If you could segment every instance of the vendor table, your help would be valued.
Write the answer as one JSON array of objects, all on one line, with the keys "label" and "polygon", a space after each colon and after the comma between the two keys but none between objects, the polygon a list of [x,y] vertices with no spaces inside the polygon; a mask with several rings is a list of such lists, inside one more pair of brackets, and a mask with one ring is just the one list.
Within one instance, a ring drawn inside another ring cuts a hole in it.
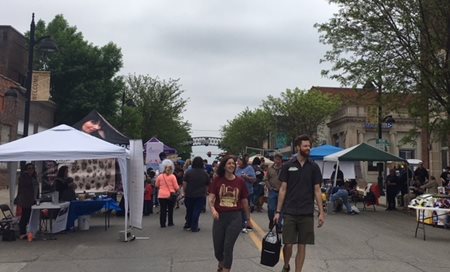
[{"label": "vendor table", "polygon": [[67,229],[73,229],[75,220],[80,216],[92,214],[104,208],[105,210],[105,231],[109,227],[111,211],[113,210],[117,210],[118,208],[117,202],[110,198],[105,198],[103,199],[89,200],[85,200],[81,201],[79,200],[71,201],[67,223]]},{"label": "vendor table", "polygon": [[[425,211],[430,211],[443,212],[447,213],[447,217],[450,213],[450,209],[441,208],[435,207],[425,207],[413,206],[409,205],[408,208],[415,209],[417,212],[417,223],[415,232],[415,236],[417,239],[417,235],[418,229],[422,229],[423,231],[423,239],[426,240],[425,227],[425,220],[433,217],[433,215],[430,217],[425,217]],[[441,216],[443,215],[438,215]]]},{"label": "vendor table", "polygon": [[28,231],[35,234],[39,231],[43,232],[42,231],[42,226],[41,222],[43,219],[40,213],[44,210],[48,210],[48,218],[50,225],[50,229],[47,233],[51,234],[60,232],[64,230],[67,223],[69,206],[71,202],[55,203],[48,202],[44,202],[39,205],[33,205],[28,227]]}]

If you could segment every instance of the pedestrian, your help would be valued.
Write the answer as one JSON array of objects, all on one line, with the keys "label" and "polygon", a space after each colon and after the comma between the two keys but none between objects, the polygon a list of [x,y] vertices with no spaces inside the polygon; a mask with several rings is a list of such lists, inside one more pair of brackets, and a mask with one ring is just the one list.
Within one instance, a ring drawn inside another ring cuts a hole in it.
[{"label": "pedestrian", "polygon": [[422,185],[426,184],[425,183],[429,178],[429,174],[427,170],[423,165],[423,162],[421,162],[420,164],[419,162],[418,168],[414,171],[414,175],[417,176],[418,176],[420,184]]},{"label": "pedestrian", "polygon": [[19,225],[20,239],[26,239],[27,227],[31,214],[31,208],[36,202],[39,193],[38,185],[37,176],[34,165],[31,163],[27,163],[24,168],[20,175],[18,183],[17,204],[22,210],[22,214],[20,218]]},{"label": "pedestrian", "polygon": [[275,225],[281,220],[280,213],[283,213],[284,219],[284,223],[282,235],[284,245],[283,249],[284,261],[283,272],[290,271],[290,267],[289,262],[292,255],[293,245],[297,243],[297,254],[295,260],[295,271],[301,271],[304,263],[306,251],[306,244],[314,244],[314,197],[319,210],[318,223],[318,228],[324,224],[325,216],[322,201],[322,195],[320,185],[322,181],[322,176],[319,166],[309,158],[312,141],[307,135],[299,135],[294,142],[298,151],[296,156],[284,164],[280,172],[279,178],[281,182],[277,207],[274,218]]},{"label": "pedestrian", "polygon": [[431,176],[428,182],[421,186],[420,188],[425,191],[429,194],[437,194],[438,192],[438,187],[442,186],[442,185],[440,181],[441,180],[437,181],[437,179],[433,176]]},{"label": "pedestrian", "polygon": [[400,166],[400,176],[398,177],[398,181],[399,189],[401,193],[401,200],[400,202],[401,206],[405,208],[405,207],[409,204],[404,202],[405,196],[406,195],[408,194],[409,190],[410,181],[413,177],[413,173],[406,163]]},{"label": "pedestrian", "polygon": [[254,209],[258,212],[262,212],[262,203],[261,199],[264,195],[264,173],[261,167],[261,161],[259,157],[255,157],[252,162],[252,166],[254,170],[256,179],[254,183],[253,184],[253,191],[252,202]]},{"label": "pedestrian", "polygon": [[[282,155],[278,153],[274,155],[274,163],[269,167],[268,167],[266,176],[264,177],[265,185],[268,191],[268,198],[267,203],[268,209],[269,225],[269,229],[273,229],[273,220],[277,206],[279,190],[281,185],[281,181],[279,179],[279,175],[282,165]],[[277,225],[278,230],[281,230],[281,224]]]},{"label": "pedestrian", "polygon": [[185,230],[189,230],[193,232],[197,232],[201,230],[198,226],[199,220],[200,215],[204,206],[206,199],[207,189],[210,182],[209,176],[204,169],[203,161],[201,157],[195,157],[192,162],[192,166],[190,170],[185,173],[183,180],[183,190],[185,198],[184,202],[186,207],[186,221],[184,227]]},{"label": "pedestrian", "polygon": [[[331,190],[330,199],[331,203],[332,203],[334,208],[333,212],[338,212],[342,209],[342,205],[346,207],[347,214],[355,214],[355,213],[352,209],[350,204],[348,200],[349,198],[349,194],[345,186],[343,179],[337,179],[337,183],[335,187]],[[341,203],[338,206],[337,202]]]},{"label": "pedestrian", "polygon": [[[247,153],[237,158],[237,167],[235,172],[236,176],[240,177],[244,180],[247,187],[248,195],[248,202],[250,206],[250,211],[253,211],[254,208],[252,200],[253,192],[253,184],[256,180],[256,175],[254,170],[252,166],[248,164],[249,157]],[[242,214],[242,233],[246,233],[252,230],[253,228],[249,220],[246,216],[244,212]]]},{"label": "pedestrian", "polygon": [[156,175],[154,171],[148,168],[145,182],[144,195],[144,209],[143,214],[146,216],[153,214],[153,192],[154,188],[153,182],[155,175]]},{"label": "pedestrian", "polygon": [[165,229],[167,220],[168,226],[174,226],[173,218],[173,214],[175,203],[176,201],[171,200],[171,195],[177,193],[179,189],[177,179],[173,173],[174,169],[174,165],[172,161],[167,159],[162,162],[162,164],[164,171],[157,178],[156,182],[156,186],[159,190],[158,197],[160,205],[160,227]]},{"label": "pedestrian", "polygon": [[209,190],[208,201],[213,219],[213,230],[212,232],[215,258],[218,260],[218,272],[226,272],[230,271],[232,266],[234,245],[240,233],[242,224],[242,218],[241,213],[245,211],[246,218],[250,219],[247,187],[243,179],[235,175],[236,163],[234,157],[227,155],[221,160],[217,170],[217,176],[211,184]]},{"label": "pedestrian", "polygon": [[[337,185],[337,181],[342,181],[343,184],[344,182],[344,175],[343,173],[337,165],[335,164],[333,167],[334,169],[330,177],[330,180],[333,185],[336,178],[336,183]],[[336,173],[337,171],[337,175],[336,177]]]},{"label": "pedestrian", "polygon": [[450,168],[448,165],[441,174],[440,177],[441,183],[443,187],[448,187],[450,183]]},{"label": "pedestrian", "polygon": [[396,210],[396,199],[395,199],[398,193],[399,189],[399,183],[397,175],[396,177],[396,173],[395,169],[389,169],[389,174],[386,178],[387,201],[388,206],[385,211],[389,211]]}]

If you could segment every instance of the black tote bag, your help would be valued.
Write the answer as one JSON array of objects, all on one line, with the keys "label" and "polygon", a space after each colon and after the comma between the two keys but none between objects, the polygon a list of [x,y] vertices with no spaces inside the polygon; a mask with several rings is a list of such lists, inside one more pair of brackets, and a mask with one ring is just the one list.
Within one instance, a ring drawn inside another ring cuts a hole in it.
[{"label": "black tote bag", "polygon": [[261,259],[260,264],[272,267],[276,265],[279,261],[281,246],[281,241],[280,236],[277,232],[273,230],[275,228],[272,228],[264,237],[262,240]]}]

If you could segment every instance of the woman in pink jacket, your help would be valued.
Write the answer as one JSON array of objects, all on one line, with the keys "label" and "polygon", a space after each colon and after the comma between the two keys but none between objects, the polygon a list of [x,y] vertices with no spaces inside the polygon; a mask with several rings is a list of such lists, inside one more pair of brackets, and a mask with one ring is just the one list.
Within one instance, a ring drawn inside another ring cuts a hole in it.
[{"label": "woman in pink jacket", "polygon": [[176,177],[173,173],[174,169],[174,165],[172,161],[168,160],[164,160],[162,163],[164,170],[157,178],[155,186],[159,188],[158,197],[160,205],[160,224],[161,228],[166,228],[166,218],[168,222],[167,226],[174,226],[173,219],[173,213],[175,202],[171,201],[170,196],[173,193],[178,193],[179,187]]}]

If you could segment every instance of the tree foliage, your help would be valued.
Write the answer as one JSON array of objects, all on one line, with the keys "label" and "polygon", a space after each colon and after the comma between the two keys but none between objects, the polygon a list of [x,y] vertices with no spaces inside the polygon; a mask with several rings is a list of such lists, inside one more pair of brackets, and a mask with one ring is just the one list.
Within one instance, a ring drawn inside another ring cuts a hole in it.
[{"label": "tree foliage", "polygon": [[268,136],[268,133],[272,126],[270,114],[262,109],[251,110],[247,108],[242,112],[240,113],[235,118],[227,123],[222,129],[222,134],[223,138],[221,142],[221,147],[231,153],[236,154],[243,153],[245,147],[261,147]]},{"label": "tree foliage", "polygon": [[263,142],[268,139],[269,135],[284,134],[288,135],[286,144],[289,144],[292,139],[301,134],[309,134],[314,138],[317,134],[319,125],[323,124],[328,117],[338,109],[340,105],[340,101],[335,98],[331,98],[317,91],[313,90],[306,92],[297,88],[293,90],[287,90],[281,94],[281,97],[268,96],[262,103],[262,107],[254,110],[246,109],[222,128],[223,138],[221,145],[224,149],[232,153],[240,153],[247,147],[259,147],[263,146]]},{"label": "tree foliage", "polygon": [[447,118],[442,119],[442,112],[450,113],[450,75],[449,64],[450,42],[450,1],[444,0],[412,0],[408,1],[388,0],[330,0],[329,2],[338,6],[340,10],[328,22],[315,25],[321,34],[321,42],[327,45],[331,45],[331,49],[327,51],[322,61],[331,62],[332,69],[321,71],[324,75],[338,80],[344,85],[362,85],[369,80],[378,88],[382,88],[383,92],[396,92],[413,93],[418,103],[410,105],[414,112],[420,116],[431,114],[427,120],[431,120],[433,126],[444,129],[448,127]]},{"label": "tree foliage", "polygon": [[125,79],[125,86],[126,100],[134,101],[135,107],[127,107],[134,115],[134,117],[126,114],[125,113],[121,122],[128,124],[133,119],[135,129],[140,128],[139,136],[145,140],[155,137],[172,147],[176,148],[179,154],[191,153],[191,147],[185,144],[190,140],[190,124],[183,120],[183,114],[188,101],[182,98],[184,91],[180,89],[179,80],[170,79],[168,80],[163,80],[142,75],[128,75]]},{"label": "tree foliage", "polygon": [[118,108],[117,102],[123,88],[123,82],[120,77],[116,76],[122,66],[122,54],[120,49],[112,42],[100,47],[94,45],[85,40],[82,34],[75,26],[71,26],[62,15],[57,15],[52,21],[47,24],[41,20],[36,25],[36,38],[50,35],[57,43],[59,51],[50,55],[43,55],[36,50],[35,69],[46,68],[52,72],[52,99],[57,105],[55,117],[56,123],[65,123],[72,124],[78,121],[94,108],[108,119],[114,116]]},{"label": "tree foliage", "polygon": [[329,116],[337,111],[340,105],[340,101],[336,98],[331,98],[326,95],[314,90],[307,92],[296,88],[293,90],[287,89],[279,98],[270,96],[262,103],[263,107],[266,111],[271,113],[272,121],[276,126],[279,131],[285,132],[290,140],[301,134],[305,134],[309,135],[314,139],[317,135],[319,125],[323,124]]}]

